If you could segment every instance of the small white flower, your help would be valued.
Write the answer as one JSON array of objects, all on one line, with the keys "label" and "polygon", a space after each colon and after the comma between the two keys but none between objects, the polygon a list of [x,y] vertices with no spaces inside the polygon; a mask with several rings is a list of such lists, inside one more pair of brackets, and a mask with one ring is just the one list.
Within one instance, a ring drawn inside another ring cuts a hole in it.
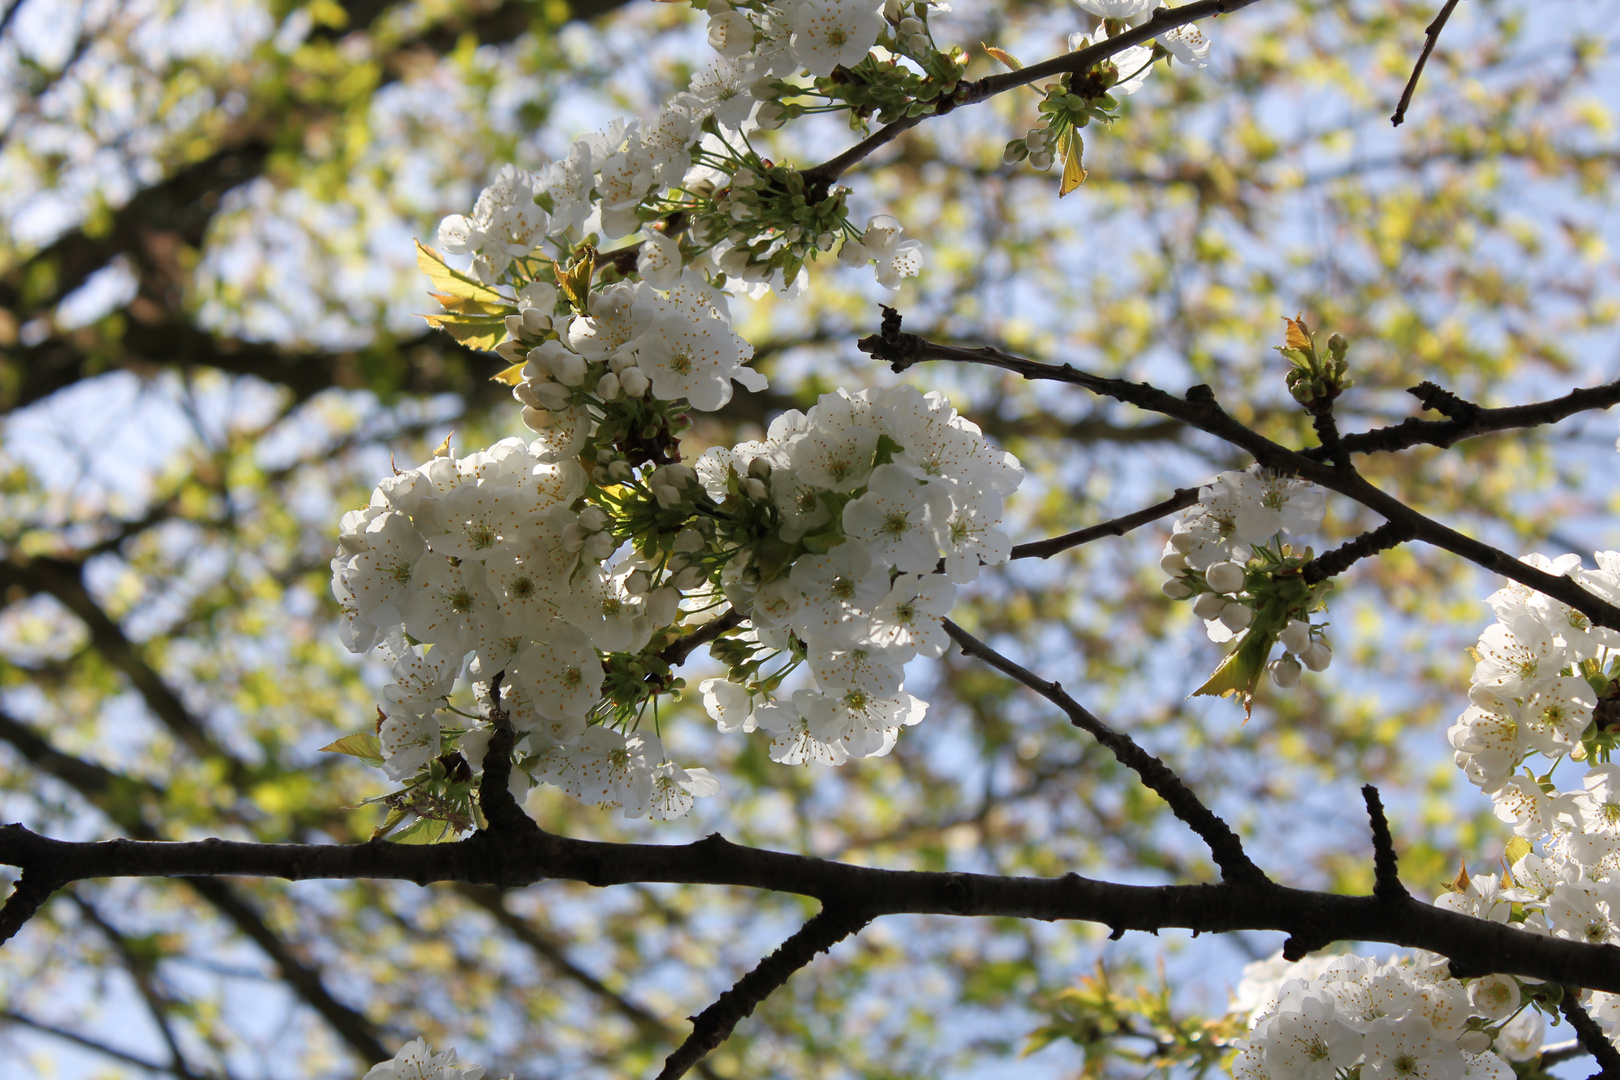
[{"label": "small white flower", "polygon": [[902,278],[918,276],[923,264],[922,243],[916,239],[900,240],[903,228],[897,219],[889,215],[876,215],[870,219],[860,245],[876,263],[876,279],[885,288],[898,289]]}]

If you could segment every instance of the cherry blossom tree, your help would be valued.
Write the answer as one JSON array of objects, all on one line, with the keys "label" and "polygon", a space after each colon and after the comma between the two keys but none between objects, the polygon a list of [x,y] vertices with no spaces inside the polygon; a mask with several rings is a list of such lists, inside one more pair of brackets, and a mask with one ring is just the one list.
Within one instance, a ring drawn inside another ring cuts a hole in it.
[{"label": "cherry blossom tree", "polygon": [[[1281,949],[1244,967],[1229,1010],[1189,1021],[1172,995],[1118,990],[1102,975],[1035,999],[1032,1048],[1068,1039],[1097,1070],[1127,1062],[1246,1078],[1534,1076],[1573,1057],[1620,1076],[1620,773],[1612,762],[1620,689],[1620,552],[1529,552],[1497,530],[1447,525],[1408,481],[1424,469],[1479,484],[1471,446],[1526,447],[1620,403],[1620,381],[1543,393],[1546,371],[1493,408],[1425,378],[1396,415],[1398,363],[1378,363],[1377,318],[1325,300],[1246,332],[1274,346],[1247,363],[1266,407],[1142,366],[1083,366],[1037,335],[964,335],[928,308],[926,279],[961,259],[882,198],[881,178],[929,129],[960,122],[992,127],[987,175],[1020,175],[1045,206],[1095,190],[1094,170],[1161,82],[1184,102],[1220,94],[1226,28],[1275,17],[1260,0],[1076,0],[1028,36],[1053,46],[1037,63],[967,37],[949,6],[924,0],[710,0],[693,5],[707,55],[650,109],[594,122],[540,158],[500,163],[414,254],[437,309],[425,321],[500,387],[496,421],[375,470],[346,511],[327,518],[324,611],[369,707],[318,725],[322,770],[347,786],[292,785],[203,725],[83,583],[84,563],[135,534],[114,518],[75,564],[24,531],[9,539],[8,589],[56,597],[175,738],[218,765],[213,785],[248,794],[244,807],[198,786],[200,817],[171,832],[145,816],[161,785],[58,750],[34,727],[0,715],[9,745],[96,804],[114,835],[17,823],[0,826],[0,863],[15,869],[0,936],[15,951],[66,902],[121,953],[170,1049],[168,1066],[124,1053],[135,1067],[199,1076],[151,962],[81,886],[117,879],[182,879],[254,941],[376,1080],[478,1080],[490,1065],[340,1002],[314,967],[236,893],[236,879],[430,884],[463,896],[662,1049],[659,1080],[749,1071],[709,1056],[821,954],[901,916],[1078,923],[1108,932],[1283,933]],[[1110,638],[1137,635],[1137,672],[1232,725],[1324,700],[1326,672],[1378,671],[1344,628],[1342,590],[1417,551],[1435,551],[1490,578],[1469,680],[1401,737],[1440,739],[1481,813],[1470,823],[1474,871],[1402,883],[1400,821],[1366,774],[1354,881],[1302,883],[1267,855],[1267,826],[1183,767],[1200,735],[1189,712],[1149,726],[1130,714],[1137,693],[1045,653],[1040,624],[1105,595]],[[1136,838],[1137,865],[1074,869],[839,858],[808,837],[794,851],[760,841],[662,836],[738,785],[803,795],[823,777],[942,751],[944,669],[982,688],[955,694],[992,720],[1016,705],[1073,731],[1115,798],[1161,806],[1170,818]],[[508,895],[546,881],[614,893],[674,884],[791,895],[820,906],[682,1027],[588,972],[508,905]],[[1074,529],[1042,447],[1019,430],[1078,400],[1196,440],[1207,469]],[[775,388],[785,346],[757,332],[857,274],[875,292],[850,343],[878,377],[792,399]],[[1141,539],[1150,570],[1071,584],[1022,626],[1010,606],[1020,565]],[[1456,4],[1430,21],[1393,118],[1398,127],[1453,70],[1421,77]],[[974,409],[962,388],[987,378],[1034,388],[1023,418]],[[1212,651],[1196,679],[1164,656],[1200,620]],[[267,829],[264,817],[299,803],[322,809],[296,829]],[[1587,455],[1606,495],[1614,453],[1609,428]],[[723,423],[751,401],[757,423],[722,439]],[[312,679],[323,664],[308,655],[290,677]]]}]

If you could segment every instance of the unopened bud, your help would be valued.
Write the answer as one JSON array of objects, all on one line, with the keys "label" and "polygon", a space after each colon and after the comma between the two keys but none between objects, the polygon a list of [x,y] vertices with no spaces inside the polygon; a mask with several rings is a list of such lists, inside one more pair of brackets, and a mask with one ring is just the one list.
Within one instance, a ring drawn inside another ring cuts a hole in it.
[{"label": "unopened bud", "polygon": [[579,513],[579,523],[586,530],[590,532],[598,532],[606,528],[610,520],[608,514],[597,505],[588,505]]},{"label": "unopened bud", "polygon": [[1290,621],[1286,628],[1279,633],[1278,640],[1288,652],[1302,655],[1311,645],[1310,623],[1298,619]]},{"label": "unopened bud", "polygon": [[683,592],[695,589],[705,580],[706,576],[702,568],[698,566],[690,566],[675,575],[672,581],[672,585]]},{"label": "unopened bud", "polygon": [[1211,589],[1218,593],[1233,594],[1242,590],[1246,582],[1246,574],[1243,566],[1231,561],[1223,561],[1211,565],[1205,572],[1205,578]]},{"label": "unopened bud", "polygon": [[619,378],[621,389],[626,396],[633,399],[642,397],[650,387],[650,379],[638,368],[631,367],[620,373]]},{"label": "unopened bud", "polygon": [[763,503],[769,500],[769,492],[766,484],[754,477],[748,477],[741,482],[741,489],[746,496],[754,501]]},{"label": "unopened bud", "polygon": [[1218,618],[1224,626],[1235,634],[1244,630],[1252,623],[1254,616],[1253,608],[1235,601],[1225,604]]},{"label": "unopened bud", "polygon": [[1174,578],[1165,582],[1160,589],[1168,597],[1175,600],[1181,600],[1191,596],[1193,591],[1190,585],[1183,578]]},{"label": "unopened bud", "polygon": [[1162,556],[1159,562],[1160,569],[1167,574],[1172,576],[1178,574],[1187,568],[1187,561],[1185,555],[1171,546]]},{"label": "unopened bud", "polygon": [[1307,667],[1314,672],[1325,670],[1331,663],[1332,653],[1330,647],[1323,641],[1319,640],[1314,642],[1301,654],[1301,658]]},{"label": "unopened bud", "polygon": [[1201,593],[1193,603],[1193,611],[1200,619],[1218,619],[1228,602],[1225,597],[1217,593]]},{"label": "unopened bud", "polygon": [[605,530],[591,533],[583,545],[584,555],[598,562],[608,559],[618,547],[618,540],[611,532]]},{"label": "unopened bud", "polygon": [[707,545],[703,535],[690,526],[682,529],[677,535],[672,544],[672,549],[678,553],[694,553],[700,551]]},{"label": "unopened bud", "polygon": [[1302,670],[1300,663],[1291,653],[1286,653],[1270,665],[1270,673],[1273,681],[1279,688],[1288,689],[1297,685],[1301,678]]}]

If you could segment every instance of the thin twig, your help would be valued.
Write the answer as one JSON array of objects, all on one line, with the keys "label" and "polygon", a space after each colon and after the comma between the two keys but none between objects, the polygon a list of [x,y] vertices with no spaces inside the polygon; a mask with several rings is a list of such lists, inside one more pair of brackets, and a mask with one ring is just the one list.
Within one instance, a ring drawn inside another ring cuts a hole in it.
[{"label": "thin twig", "polygon": [[1407,526],[1391,522],[1386,522],[1377,528],[1366,532],[1313,560],[1304,567],[1303,578],[1307,584],[1315,584],[1342,573],[1356,562],[1390,549],[1413,538]]},{"label": "thin twig", "polygon": [[[941,345],[899,330],[899,317],[887,308],[883,332],[858,341],[858,347],[900,371],[926,359],[979,364],[1010,370],[1030,380],[1048,380],[1075,385],[1128,404],[1175,418],[1248,452],[1263,466],[1303,478],[1351,498],[1410,531],[1412,538],[1422,540],[1564,603],[1601,626],[1620,630],[1620,609],[1582,588],[1574,580],[1541,571],[1493,547],[1435,521],[1371,484],[1355,470],[1326,465],[1318,458],[1283,447],[1231,417],[1221,408],[1208,386],[1193,386],[1182,399],[1151,385],[1095,375],[1069,366],[1040,363],[987,347],[971,348]],[[1620,400],[1619,383],[1583,394],[1589,409],[1612,393]]]},{"label": "thin twig", "polygon": [[828,950],[839,941],[863,928],[870,920],[870,916],[844,909],[826,907],[710,1006],[692,1019],[693,1032],[669,1057],[655,1080],[677,1080],[730,1035],[737,1023],[752,1013],[755,1007],[790,978],[793,973],[807,965],[820,953]]},{"label": "thin twig", "polygon": [[1377,789],[1370,783],[1361,788],[1369,817],[1375,858],[1375,874],[1374,897],[1387,902],[1405,900],[1410,895],[1398,879],[1398,860],[1392,836]]},{"label": "thin twig", "polygon": [[948,619],[942,621],[946,633],[968,654],[976,657],[1051,701],[1066,713],[1073,725],[1091,734],[1123,764],[1137,773],[1145,785],[1165,800],[1175,814],[1201,838],[1209,848],[1226,881],[1257,884],[1267,882],[1265,875],[1245,854],[1240,839],[1221,818],[1205,806],[1165,762],[1147,752],[1126,735],[1111,728],[1084,708],[1055,681],[1047,681],[993,649]]},{"label": "thin twig", "polygon": [[1169,498],[1133,513],[1055,537],[1012,546],[1011,559],[1030,558],[1045,558],[1108,536],[1120,536],[1141,526],[1196,504],[1199,499],[1200,487],[1179,489]]},{"label": "thin twig", "polygon": [[935,112],[896,120],[833,158],[802,172],[808,188],[823,195],[843,172],[932,115],[944,115],[960,107],[981,102],[997,94],[1047,78],[1089,71],[1093,66],[1133,46],[1144,44],[1168,31],[1207,18],[1241,10],[1258,0],[1200,0],[1174,8],[1157,8],[1147,22],[1073,52],[1066,53],[1018,70],[996,74],[970,83],[961,83],[955,92],[938,102]]},{"label": "thin twig", "polygon": [[659,657],[673,667],[683,663],[693,651],[702,646],[711,643],[728,631],[741,625],[742,615],[734,609],[729,609],[723,614],[718,616],[678,639],[659,653]]},{"label": "thin twig", "polygon": [[1605,1080],[1620,1080],[1620,1053],[1604,1032],[1578,1002],[1579,987],[1565,985],[1560,1010],[1571,1025],[1581,1042],[1597,1061],[1601,1070],[1593,1079],[1601,1077]]},{"label": "thin twig", "polygon": [[1397,108],[1391,117],[1392,125],[1397,127],[1401,125],[1411,101],[1421,74],[1437,43],[1440,33],[1457,5],[1458,0],[1447,0],[1441,10],[1425,31],[1426,38],[1423,48],[1400,98]]}]

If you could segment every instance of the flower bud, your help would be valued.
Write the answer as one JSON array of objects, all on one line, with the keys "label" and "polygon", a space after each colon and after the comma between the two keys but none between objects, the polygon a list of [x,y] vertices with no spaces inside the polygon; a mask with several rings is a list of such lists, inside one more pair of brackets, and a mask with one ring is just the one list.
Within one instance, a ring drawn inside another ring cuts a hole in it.
[{"label": "flower bud", "polygon": [[656,626],[667,626],[673,622],[678,612],[678,606],[682,594],[674,588],[665,585],[647,594],[646,609],[649,620]]},{"label": "flower bud", "polygon": [[769,491],[765,483],[754,477],[747,477],[741,483],[741,491],[751,500],[762,503],[769,501],[770,497]]},{"label": "flower bud", "polygon": [[558,383],[548,381],[542,382],[537,381],[527,383],[537,403],[535,407],[552,411],[560,411],[568,407],[569,401],[569,394],[566,388]]},{"label": "flower bud", "polygon": [[1178,574],[1187,568],[1187,561],[1184,554],[1172,547],[1168,547],[1159,562],[1160,569],[1168,575],[1174,575]]},{"label": "flower bud", "polygon": [[1270,665],[1270,673],[1273,681],[1279,688],[1288,689],[1297,685],[1301,677],[1302,671],[1299,661],[1290,653],[1286,653]]},{"label": "flower bud", "polygon": [[1042,151],[1032,152],[1028,160],[1031,166],[1036,169],[1042,171],[1050,169],[1054,162],[1053,156],[1050,152],[1043,150]]},{"label": "flower bud", "polygon": [[650,583],[647,574],[641,570],[636,570],[627,575],[624,582],[625,589],[631,596],[642,596],[646,594]]},{"label": "flower bud", "polygon": [[785,118],[786,110],[774,101],[765,101],[757,107],[754,118],[759,127],[764,130],[773,130],[779,127]]},{"label": "flower bud", "polygon": [[588,505],[579,513],[579,522],[582,527],[589,532],[598,532],[606,528],[610,520],[608,514],[597,505]]},{"label": "flower bud", "polygon": [[1301,658],[1309,669],[1314,672],[1323,671],[1331,664],[1332,651],[1325,641],[1318,640],[1313,643],[1301,654]]},{"label": "flower bud", "polygon": [[1302,656],[1311,644],[1310,623],[1298,619],[1290,621],[1285,629],[1278,635],[1278,640],[1288,652],[1294,653]]},{"label": "flower bud", "polygon": [[604,402],[612,401],[619,397],[621,392],[621,383],[618,375],[609,372],[598,381],[596,388],[597,396]]},{"label": "flower bud", "polygon": [[681,493],[673,487],[665,484],[654,484],[651,489],[656,501],[661,508],[668,509],[673,509],[679,506],[682,500]]},{"label": "flower bud", "polygon": [[1457,1046],[1464,1054],[1482,1054],[1491,1048],[1493,1040],[1488,1032],[1481,1030],[1469,1030],[1462,1033],[1457,1040]]},{"label": "flower bud", "polygon": [[1211,565],[1205,572],[1205,578],[1211,589],[1221,594],[1233,594],[1242,590],[1246,582],[1246,574],[1243,566],[1231,561],[1223,561]]},{"label": "flower bud", "polygon": [[1191,531],[1173,532],[1168,543],[1183,554],[1190,553],[1198,544],[1198,539]]},{"label": "flower bud", "polygon": [[1200,619],[1218,619],[1228,602],[1225,597],[1217,593],[1206,592],[1199,595],[1193,604],[1193,611]]},{"label": "flower bud", "polygon": [[525,332],[531,336],[537,336],[552,328],[552,321],[549,315],[537,307],[529,307],[522,312],[522,319]]},{"label": "flower bud", "polygon": [[544,408],[530,383],[524,382],[513,387],[513,397],[523,404],[532,408]]},{"label": "flower bud", "polygon": [[619,541],[611,532],[604,530],[597,532],[591,533],[585,541],[583,547],[584,554],[588,557],[599,562],[609,558],[618,547]]},{"label": "flower bud", "polygon": [[1175,600],[1182,600],[1192,595],[1193,591],[1190,585],[1182,578],[1174,578],[1165,582],[1160,589],[1168,597]]},{"label": "flower bud", "polygon": [[907,47],[913,54],[926,54],[932,50],[932,43],[927,35],[918,33],[911,36],[907,41]]},{"label": "flower bud", "polygon": [[883,18],[891,24],[899,23],[903,17],[904,7],[902,0],[884,0],[883,7]]},{"label": "flower bud", "polygon": [[496,346],[494,351],[504,359],[511,363],[515,363],[522,359],[523,347],[520,343],[514,340],[506,340]]},{"label": "flower bud", "polygon": [[553,375],[557,382],[570,387],[579,386],[584,380],[586,372],[586,362],[584,358],[575,353],[563,350],[552,357],[550,361]]},{"label": "flower bud", "polygon": [[840,249],[838,255],[838,259],[842,265],[852,267],[860,267],[865,266],[870,256],[869,252],[863,244],[853,239],[846,239]]},{"label": "flower bud", "polygon": [[504,322],[507,333],[514,339],[523,335],[525,329],[523,321],[523,315],[514,313],[505,317]]},{"label": "flower bud", "polygon": [[679,553],[694,553],[702,550],[706,545],[706,541],[702,534],[689,526],[682,529],[677,535],[672,544],[672,549]]},{"label": "flower bud", "polygon": [[676,574],[672,580],[673,587],[682,591],[689,591],[695,589],[705,580],[706,576],[702,568],[694,565],[690,566]]},{"label": "flower bud", "polygon": [[906,16],[898,23],[897,34],[902,37],[909,37],[922,32],[924,28],[922,21],[914,16]]},{"label": "flower bud", "polygon": [[1247,628],[1253,622],[1254,614],[1253,609],[1244,604],[1235,601],[1225,604],[1218,618],[1220,622],[1229,630],[1235,634]]},{"label": "flower bud", "polygon": [[611,463],[607,469],[609,478],[616,482],[627,482],[634,476],[633,469],[627,460],[619,459]]},{"label": "flower bud", "polygon": [[650,380],[639,368],[631,367],[619,373],[619,380],[622,391],[628,397],[633,399],[642,397],[650,387]]}]

